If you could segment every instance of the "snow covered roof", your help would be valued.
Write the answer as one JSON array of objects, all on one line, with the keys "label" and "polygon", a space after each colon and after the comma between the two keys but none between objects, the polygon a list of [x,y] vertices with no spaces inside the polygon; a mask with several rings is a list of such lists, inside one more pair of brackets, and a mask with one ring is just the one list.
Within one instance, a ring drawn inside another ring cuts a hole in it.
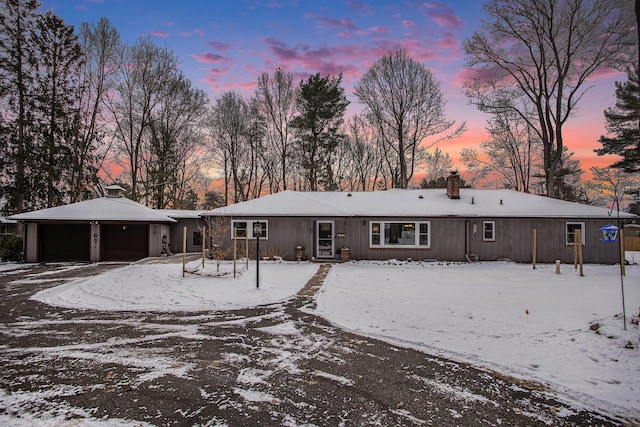
[{"label": "snow covered roof", "polygon": [[[408,217],[522,217],[577,218],[609,218],[609,211],[603,208],[508,190],[492,190],[460,189],[460,199],[455,200],[448,197],[445,189],[392,189],[392,190],[368,192],[300,192],[288,190],[240,203],[203,212],[204,216],[210,215],[221,216],[353,216]],[[620,212],[620,218],[638,218],[632,214]]]},{"label": "snow covered roof", "polygon": [[196,219],[201,217],[201,214],[205,211],[199,210],[172,209],[157,209],[156,211],[171,218],[178,219]]},{"label": "snow covered roof", "polygon": [[166,223],[175,222],[177,221],[162,213],[152,209],[126,198],[104,197],[76,203],[35,211],[13,215],[9,219],[25,221],[120,221]]},{"label": "snow covered roof", "polygon": [[0,224],[15,224],[17,221],[11,219],[5,218],[7,217],[0,216]]}]

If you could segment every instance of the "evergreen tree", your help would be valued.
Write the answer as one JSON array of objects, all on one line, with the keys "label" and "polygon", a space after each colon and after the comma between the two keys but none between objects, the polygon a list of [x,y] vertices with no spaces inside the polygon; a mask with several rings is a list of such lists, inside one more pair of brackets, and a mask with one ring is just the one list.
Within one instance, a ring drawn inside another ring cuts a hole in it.
[{"label": "evergreen tree", "polygon": [[36,58],[33,41],[34,29],[37,13],[40,3],[36,0],[0,0],[0,169],[0,195],[5,201],[4,211],[11,213],[20,213],[32,207],[26,199],[31,190],[28,180],[29,172],[28,155],[32,150],[32,145],[34,140],[33,117],[32,111],[34,88],[33,83]]},{"label": "evergreen tree", "polygon": [[301,165],[305,172],[305,177],[310,191],[317,191],[320,187],[328,191],[335,190],[337,185],[332,167],[334,150],[345,136],[341,131],[345,110],[349,103],[341,86],[342,75],[335,77],[321,77],[320,73],[316,73],[306,81],[301,81],[297,97],[297,105],[298,113],[292,121],[291,125],[294,130]]},{"label": "evergreen tree", "polygon": [[640,84],[638,72],[638,68],[628,69],[627,73],[628,79],[625,83],[616,82],[616,96],[617,100],[615,106],[607,109],[604,113],[607,124],[606,128],[608,133],[615,135],[611,137],[601,136],[599,141],[604,147],[595,150],[598,155],[613,154],[623,158],[610,166],[621,169],[627,172],[640,172]]},{"label": "evergreen tree", "polygon": [[76,103],[79,86],[77,70],[82,66],[82,53],[72,26],[65,25],[62,19],[49,11],[37,19],[37,30],[34,40],[38,57],[36,80],[35,113],[38,118],[39,125],[37,133],[38,140],[30,157],[35,166],[31,176],[34,186],[34,193],[42,207],[53,207],[67,202],[69,194],[68,173],[72,171],[73,145],[77,137],[79,114]]}]

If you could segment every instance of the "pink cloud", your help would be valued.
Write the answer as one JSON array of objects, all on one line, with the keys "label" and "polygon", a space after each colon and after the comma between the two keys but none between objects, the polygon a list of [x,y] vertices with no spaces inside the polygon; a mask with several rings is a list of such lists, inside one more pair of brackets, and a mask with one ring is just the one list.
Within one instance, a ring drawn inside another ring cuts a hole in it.
[{"label": "pink cloud", "polygon": [[214,41],[210,41],[206,43],[215,50],[217,51],[224,52],[228,51],[231,47],[231,44],[226,42]]},{"label": "pink cloud", "polygon": [[323,28],[345,29],[348,30],[353,31],[357,30],[355,23],[352,19],[348,18],[339,19],[333,18],[324,17],[317,15],[313,13],[306,13],[303,15],[307,18],[312,18],[316,19],[318,27]]},{"label": "pink cloud", "polygon": [[217,84],[219,80],[219,78],[227,74],[231,68],[232,67],[225,67],[221,68],[213,68],[209,69],[209,73],[208,74],[204,79],[204,81],[210,84]]},{"label": "pink cloud", "polygon": [[373,10],[369,4],[353,0],[349,0],[347,3],[351,10],[360,15],[364,16],[368,16],[373,14]]},{"label": "pink cloud", "polygon": [[239,88],[243,90],[249,91],[253,91],[257,86],[257,78],[255,81],[245,82],[232,82],[226,83],[220,86],[219,87],[226,90],[238,89]]},{"label": "pink cloud", "polygon": [[180,36],[191,37],[193,34],[189,32],[179,32],[179,34]]},{"label": "pink cloud", "polygon": [[424,15],[434,20],[439,27],[443,29],[459,29],[463,27],[463,21],[454,13],[449,4],[437,2],[423,2],[421,6]]},{"label": "pink cloud", "polygon": [[164,31],[151,31],[151,33],[150,34],[154,36],[159,37],[165,38],[169,37],[169,33]]},{"label": "pink cloud", "polygon": [[204,54],[196,54],[190,55],[199,62],[204,63],[214,64],[223,63],[230,63],[234,61],[229,58],[216,54],[208,52]]},{"label": "pink cloud", "polygon": [[274,0],[266,4],[267,9],[268,8],[281,8],[285,7],[285,5],[279,1],[275,0]]},{"label": "pink cloud", "polygon": [[404,28],[409,28],[411,29],[416,28],[416,25],[414,21],[412,20],[403,20],[402,19],[401,24]]},{"label": "pink cloud", "polygon": [[281,41],[267,37],[264,41],[271,55],[264,59],[271,68],[281,67],[288,70],[297,69],[305,70],[306,74],[319,72],[324,75],[334,75],[341,73],[346,77],[361,77],[362,71],[353,63],[361,63],[373,57],[378,58],[387,52],[386,47],[367,47],[352,45],[341,45],[314,47],[304,44],[299,44],[293,47],[287,45]]},{"label": "pink cloud", "polygon": [[193,32],[201,36],[204,36],[204,31],[200,29],[197,28],[193,30]]},{"label": "pink cloud", "polygon": [[497,80],[502,74],[499,70],[495,69],[482,69],[462,68],[456,75],[452,82],[453,85],[462,86],[466,82],[472,80],[478,80],[482,82],[489,82]]},{"label": "pink cloud", "polygon": [[626,73],[620,71],[613,68],[603,68],[597,70],[588,77],[588,81],[604,78],[616,77],[618,81],[626,81],[627,79]]},{"label": "pink cloud", "polygon": [[459,53],[460,49],[460,42],[457,38],[453,33],[446,32],[442,36],[438,42],[438,48],[450,50],[455,51]]},{"label": "pink cloud", "polygon": [[369,28],[369,29],[370,32],[376,34],[385,34],[390,33],[390,29],[386,27],[376,26],[374,27]]},{"label": "pink cloud", "polygon": [[167,22],[166,20],[163,24],[166,26],[172,26],[173,24],[173,22],[168,20]]}]

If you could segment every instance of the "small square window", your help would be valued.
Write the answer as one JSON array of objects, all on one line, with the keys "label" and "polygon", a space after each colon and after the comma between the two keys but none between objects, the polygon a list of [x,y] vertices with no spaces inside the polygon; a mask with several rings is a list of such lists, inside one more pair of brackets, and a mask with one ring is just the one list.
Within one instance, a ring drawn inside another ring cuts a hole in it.
[{"label": "small square window", "polygon": [[483,241],[495,241],[495,221],[484,221],[483,224]]},{"label": "small square window", "polygon": [[196,246],[201,246],[202,244],[202,235],[201,231],[194,231],[193,234],[193,245]]},{"label": "small square window", "polygon": [[584,222],[566,222],[566,245],[573,245],[576,243],[577,235],[577,231],[581,232],[580,233],[581,244],[585,246],[585,226]]},{"label": "small square window", "polygon": [[239,221],[233,220],[231,228],[231,238],[234,239],[234,229],[235,231],[235,237],[244,239],[245,238],[253,239],[256,238],[255,231],[255,226],[260,223],[261,227],[261,232],[259,237],[262,239],[268,239],[268,221],[251,220],[243,221]]}]

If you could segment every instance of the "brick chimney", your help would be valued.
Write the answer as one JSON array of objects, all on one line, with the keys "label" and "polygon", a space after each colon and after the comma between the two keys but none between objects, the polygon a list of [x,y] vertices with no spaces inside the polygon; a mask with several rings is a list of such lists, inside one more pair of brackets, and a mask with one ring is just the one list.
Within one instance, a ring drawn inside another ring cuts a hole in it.
[{"label": "brick chimney", "polygon": [[447,178],[447,196],[451,199],[460,199],[460,178],[456,171],[452,171]]}]

